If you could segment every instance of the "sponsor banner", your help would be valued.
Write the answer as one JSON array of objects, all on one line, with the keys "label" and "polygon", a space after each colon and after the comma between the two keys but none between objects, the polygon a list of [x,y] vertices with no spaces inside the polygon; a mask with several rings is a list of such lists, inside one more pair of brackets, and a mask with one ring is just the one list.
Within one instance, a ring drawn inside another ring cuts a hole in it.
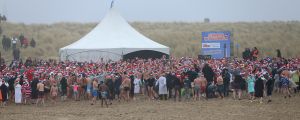
[{"label": "sponsor banner", "polygon": [[221,48],[221,47],[220,43],[202,43],[202,48]]},{"label": "sponsor banner", "polygon": [[230,46],[231,41],[230,39],[231,33],[227,31],[223,31],[219,32],[202,32],[201,55],[211,55],[212,58],[214,58],[218,59],[226,57],[230,57]]},{"label": "sponsor banner", "polygon": [[201,40],[208,41],[218,41],[222,40],[220,41],[224,40],[227,41],[225,40],[230,40],[230,32],[204,32],[202,33],[202,37],[203,39]]},{"label": "sponsor banner", "polygon": [[223,52],[223,50],[208,50],[202,53],[205,55],[216,55],[224,53]]}]

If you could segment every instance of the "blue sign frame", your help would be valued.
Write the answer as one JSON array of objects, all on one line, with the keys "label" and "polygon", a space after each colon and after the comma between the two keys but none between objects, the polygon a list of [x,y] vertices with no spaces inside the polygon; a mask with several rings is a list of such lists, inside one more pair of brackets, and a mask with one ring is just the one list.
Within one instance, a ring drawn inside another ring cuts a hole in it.
[{"label": "blue sign frame", "polygon": [[211,55],[211,58],[218,59],[230,57],[230,52],[231,32],[227,31],[223,31],[221,32],[202,32],[202,34],[201,55]]}]

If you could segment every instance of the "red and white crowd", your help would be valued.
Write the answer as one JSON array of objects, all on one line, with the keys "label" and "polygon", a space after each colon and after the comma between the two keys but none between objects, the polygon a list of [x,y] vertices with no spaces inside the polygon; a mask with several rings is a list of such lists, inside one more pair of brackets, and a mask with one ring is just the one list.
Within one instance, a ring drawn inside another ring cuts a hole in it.
[{"label": "red and white crowd", "polygon": [[254,61],[241,59],[220,59],[200,60],[196,58],[187,58],[189,57],[165,59],[165,57],[160,59],[138,59],[103,62],[82,62],[68,61],[62,62],[54,60],[33,60],[29,57],[25,62],[19,61],[12,61],[9,65],[2,64],[0,74],[0,97],[3,105],[9,105],[10,103],[23,104],[44,104],[44,101],[55,104],[58,98],[62,101],[77,100],[85,100],[94,105],[96,100],[100,99],[107,104],[111,103],[113,100],[126,101],[137,98],[143,95],[152,100],[162,100],[173,99],[176,101],[191,100],[189,99],[197,100],[218,97],[222,99],[230,95],[235,99],[242,99],[242,92],[247,92],[250,100],[258,99],[262,103],[264,97],[268,97],[268,102],[271,102],[271,97],[273,90],[281,94],[286,98],[290,97],[293,92],[297,93],[299,89],[299,76],[300,58],[294,58],[289,59],[281,58],[268,58],[258,59]]}]

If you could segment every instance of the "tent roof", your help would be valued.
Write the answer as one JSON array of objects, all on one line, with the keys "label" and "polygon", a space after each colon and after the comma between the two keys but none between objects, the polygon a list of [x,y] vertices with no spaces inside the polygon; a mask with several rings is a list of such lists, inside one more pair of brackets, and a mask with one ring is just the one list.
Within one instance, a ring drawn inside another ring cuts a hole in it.
[{"label": "tent roof", "polygon": [[66,49],[102,49],[121,48],[169,48],[165,46],[155,42],[144,36],[129,25],[127,21],[120,15],[118,11],[113,8],[111,8],[107,14],[101,22],[90,32],[82,38],[79,40],[69,45],[62,48],[61,49],[61,50]]}]

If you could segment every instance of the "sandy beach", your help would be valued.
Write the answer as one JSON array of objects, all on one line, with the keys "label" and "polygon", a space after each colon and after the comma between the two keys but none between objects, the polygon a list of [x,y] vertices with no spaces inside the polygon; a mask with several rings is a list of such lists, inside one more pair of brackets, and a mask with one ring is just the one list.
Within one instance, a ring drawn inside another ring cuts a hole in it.
[{"label": "sandy beach", "polygon": [[17,105],[11,104],[8,106],[0,108],[0,120],[34,120],[32,119],[40,120],[109,120],[172,120],[176,119],[195,120],[246,120],[300,120],[300,104],[299,106],[300,97],[298,94],[285,102],[283,96],[275,95],[272,103],[266,103],[266,100],[262,105],[257,101],[252,103],[246,99],[233,101],[230,97],[223,100],[219,99],[210,99],[206,101],[174,102],[173,100],[165,101],[151,101],[145,100],[141,96],[139,100],[119,103],[116,100],[109,108],[101,107],[100,101],[95,105],[91,106],[88,101],[76,101],[58,102],[55,106],[48,102],[47,102],[45,107],[32,105]]}]

